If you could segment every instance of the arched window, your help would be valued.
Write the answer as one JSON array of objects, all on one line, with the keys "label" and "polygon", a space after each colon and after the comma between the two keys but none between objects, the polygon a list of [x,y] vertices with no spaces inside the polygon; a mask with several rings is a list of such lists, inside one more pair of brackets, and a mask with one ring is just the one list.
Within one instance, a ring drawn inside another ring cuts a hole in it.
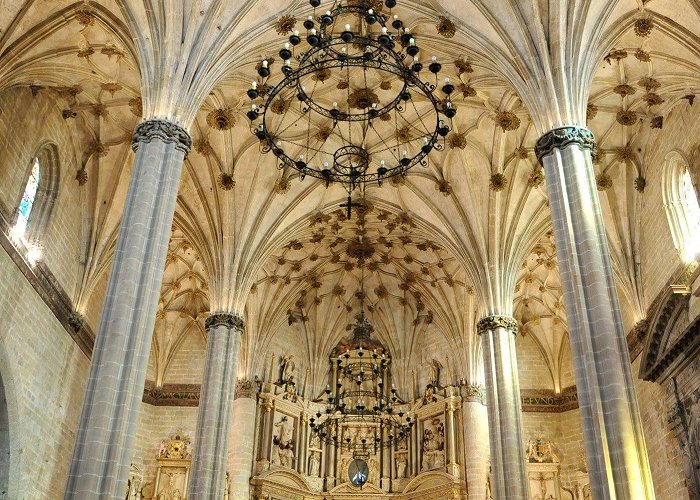
[{"label": "arched window", "polygon": [[11,236],[17,244],[21,243],[30,250],[30,260],[34,260],[38,254],[38,243],[45,231],[58,191],[59,174],[57,148],[49,144],[41,147],[37,153],[30,162],[23,191],[16,210],[14,224],[11,230]]},{"label": "arched window", "polygon": [[663,191],[665,208],[675,245],[685,262],[689,262],[700,256],[700,208],[687,165],[687,163],[680,154],[673,152],[667,156],[663,176],[664,189]]}]

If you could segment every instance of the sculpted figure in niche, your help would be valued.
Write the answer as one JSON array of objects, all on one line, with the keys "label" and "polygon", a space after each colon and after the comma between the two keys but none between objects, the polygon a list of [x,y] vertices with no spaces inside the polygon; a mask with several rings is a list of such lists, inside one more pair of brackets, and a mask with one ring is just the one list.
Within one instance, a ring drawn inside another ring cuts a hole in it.
[{"label": "sculpted figure in niche", "polygon": [[346,457],[343,457],[340,463],[339,472],[340,475],[339,479],[341,483],[348,482],[350,460]]},{"label": "sculpted figure in niche", "polygon": [[282,416],[282,418],[276,423],[274,425],[276,429],[273,438],[272,456],[271,459],[272,463],[284,467],[292,467],[293,457],[293,428],[289,421],[287,416]]},{"label": "sculpted figure in niche", "polygon": [[296,365],[293,359],[294,355],[287,355],[282,358],[280,364],[281,374],[280,381],[283,383],[292,382],[296,374]]},{"label": "sculpted figure in niche", "polygon": [[405,473],[407,466],[407,461],[406,454],[402,454],[397,457],[396,462],[396,479],[400,479],[405,477]]},{"label": "sculpted figure in niche", "polygon": [[444,434],[444,423],[438,418],[433,418],[431,424],[431,428],[424,429],[423,442],[423,457],[422,470],[424,471],[443,467],[445,463],[444,452],[445,435]]},{"label": "sculpted figure in niche", "polygon": [[320,465],[320,461],[317,453],[312,452],[309,459],[309,475],[315,477],[319,476]]},{"label": "sculpted figure in niche", "polygon": [[368,460],[369,474],[369,482],[379,486],[380,480],[379,462],[373,457]]},{"label": "sculpted figure in niche", "polygon": [[440,388],[440,384],[439,377],[440,379],[441,364],[436,360],[432,360],[428,365],[428,383],[436,388]]}]

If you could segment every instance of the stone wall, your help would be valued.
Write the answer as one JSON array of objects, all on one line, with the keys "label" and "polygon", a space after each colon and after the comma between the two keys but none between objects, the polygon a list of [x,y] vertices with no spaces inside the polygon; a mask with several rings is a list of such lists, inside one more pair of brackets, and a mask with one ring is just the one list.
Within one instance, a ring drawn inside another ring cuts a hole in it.
[{"label": "stone wall", "polygon": [[89,361],[51,311],[39,297],[4,250],[0,249],[0,316],[2,323],[0,330],[0,374],[4,387],[9,411],[11,472],[8,498],[62,498],[79,417],[82,405]]}]

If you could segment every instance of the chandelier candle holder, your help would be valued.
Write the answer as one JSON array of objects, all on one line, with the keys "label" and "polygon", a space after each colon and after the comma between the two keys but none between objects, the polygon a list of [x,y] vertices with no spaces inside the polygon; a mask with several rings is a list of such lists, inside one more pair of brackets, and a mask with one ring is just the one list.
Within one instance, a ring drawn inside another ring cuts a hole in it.
[{"label": "chandelier candle holder", "polygon": [[[354,326],[352,343],[334,361],[336,366],[337,382],[335,388],[327,385],[324,397],[326,403],[325,413],[319,410],[309,421],[310,428],[321,440],[340,449],[352,452],[354,458],[365,458],[382,448],[389,447],[406,439],[414,424],[413,418],[402,406],[403,402],[398,398],[395,387],[388,388],[384,379],[389,371],[391,360],[381,346],[371,349],[365,347],[378,345],[370,337],[373,327],[362,313]],[[346,431],[343,435],[341,429],[361,429],[361,433],[351,436]]]},{"label": "chandelier candle holder", "polygon": [[[337,1],[319,15],[309,16],[303,23],[306,33],[294,31],[279,51],[280,63],[267,58],[257,65],[258,78],[247,92],[252,104],[247,114],[264,153],[271,152],[279,159],[279,167],[298,170],[301,180],[307,175],[321,179],[328,184],[339,183],[348,191],[350,211],[352,191],[372,183],[379,184],[392,176],[405,175],[415,165],[427,166],[429,152],[444,149],[444,139],[450,131],[449,122],[458,112],[450,99],[455,88],[448,78],[440,79],[441,66],[436,56],[425,57],[409,28],[391,10],[397,3],[391,0],[382,3],[359,0]],[[315,13],[321,2],[310,0]]]}]

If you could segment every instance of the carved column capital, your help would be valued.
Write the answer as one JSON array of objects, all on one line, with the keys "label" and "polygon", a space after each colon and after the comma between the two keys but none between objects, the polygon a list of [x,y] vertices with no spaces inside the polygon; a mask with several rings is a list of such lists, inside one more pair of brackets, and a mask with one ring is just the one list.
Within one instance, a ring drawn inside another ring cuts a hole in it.
[{"label": "carved column capital", "polygon": [[477,333],[480,335],[486,332],[495,330],[501,328],[509,331],[515,334],[518,330],[518,324],[516,319],[510,316],[500,315],[491,315],[481,319],[477,324]]},{"label": "carved column capital", "polygon": [[486,396],[486,392],[484,386],[476,384],[470,384],[465,386],[464,387],[464,393],[463,400],[466,402],[477,402],[485,406]]},{"label": "carved column capital", "polygon": [[142,122],[136,128],[132,137],[131,146],[133,151],[136,152],[142,143],[150,143],[152,140],[157,139],[165,143],[170,143],[175,144],[175,148],[187,155],[190,151],[192,147],[192,139],[188,132],[180,126],[174,123],[164,120],[153,119]]},{"label": "carved column capital", "polygon": [[586,149],[590,150],[593,157],[597,156],[597,145],[594,137],[591,131],[583,127],[573,126],[566,126],[553,129],[540,137],[535,146],[535,152],[539,161],[542,162],[543,157],[550,155],[556,149],[563,149],[571,145],[577,145],[582,149]]},{"label": "carved column capital", "polygon": [[256,390],[255,383],[249,379],[241,378],[237,380],[234,393],[234,399],[244,398],[253,399],[255,396]]},{"label": "carved column capital", "polygon": [[208,316],[205,321],[205,328],[208,330],[222,326],[242,332],[244,329],[244,320],[240,315],[226,312],[216,312],[218,313],[213,313]]}]

